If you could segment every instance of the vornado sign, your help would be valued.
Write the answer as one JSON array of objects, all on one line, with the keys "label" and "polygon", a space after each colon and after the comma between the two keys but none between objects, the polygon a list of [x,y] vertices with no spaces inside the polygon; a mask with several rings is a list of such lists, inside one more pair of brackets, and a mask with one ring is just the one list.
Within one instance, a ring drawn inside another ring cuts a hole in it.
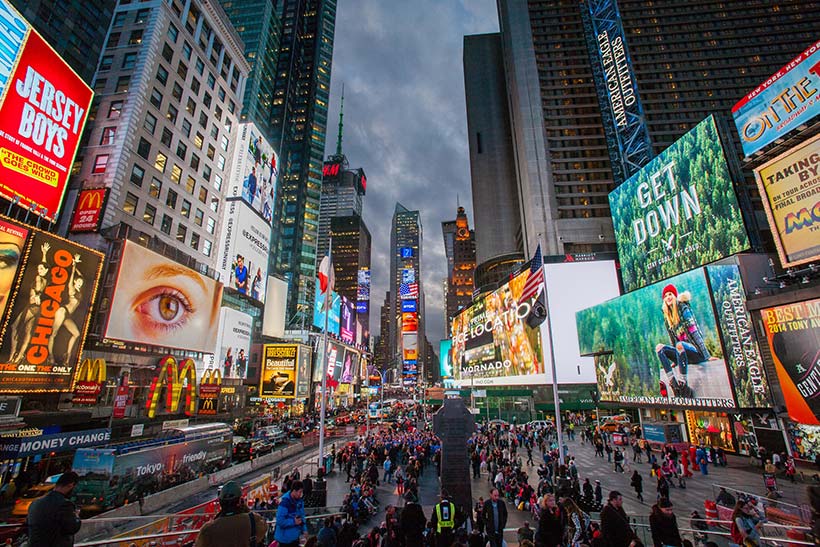
[{"label": "vornado sign", "polygon": [[166,410],[170,413],[176,413],[179,408],[180,399],[184,390],[185,396],[184,413],[189,416],[195,414],[196,402],[196,373],[194,360],[187,358],[179,365],[173,356],[166,356],[160,361],[158,371],[150,386],[146,406],[149,418],[155,417],[161,391],[164,385],[166,394],[165,401]]}]

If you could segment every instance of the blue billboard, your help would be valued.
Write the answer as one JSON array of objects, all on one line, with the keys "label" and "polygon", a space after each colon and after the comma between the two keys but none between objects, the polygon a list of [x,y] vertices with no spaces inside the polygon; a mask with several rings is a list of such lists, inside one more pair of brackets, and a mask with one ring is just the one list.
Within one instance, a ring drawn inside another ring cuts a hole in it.
[{"label": "blue billboard", "polygon": [[417,312],[417,302],[414,298],[410,300],[402,300],[402,313],[409,312]]},{"label": "blue billboard", "polygon": [[[340,329],[341,297],[333,290],[327,326],[328,332],[338,336]],[[320,329],[324,329],[325,325],[325,295],[322,294],[320,289],[317,284],[315,291],[315,301],[313,317],[313,325]]]},{"label": "blue billboard", "polygon": [[440,340],[440,353],[439,357],[440,367],[440,374],[441,378],[453,377],[453,369],[451,359],[450,357],[452,345],[452,339]]},{"label": "blue billboard", "polygon": [[749,93],[732,108],[733,118],[739,134],[744,154],[749,156],[796,128],[808,122],[820,113],[820,72],[817,68],[820,61],[820,41],[817,41],[797,57]]},{"label": "blue billboard", "polygon": [[412,247],[403,247],[401,248],[400,249],[400,254],[402,259],[408,259],[413,257],[414,256],[413,249]]}]

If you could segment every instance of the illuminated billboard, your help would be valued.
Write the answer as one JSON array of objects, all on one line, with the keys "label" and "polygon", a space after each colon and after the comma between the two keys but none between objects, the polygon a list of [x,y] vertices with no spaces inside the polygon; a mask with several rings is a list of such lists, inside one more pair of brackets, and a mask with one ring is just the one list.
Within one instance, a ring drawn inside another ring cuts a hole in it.
[{"label": "illuminated billboard", "polygon": [[703,407],[734,408],[735,404],[705,270],[701,268],[643,288],[590,308],[579,311],[576,315],[578,338],[582,355],[595,355],[596,378],[601,399],[605,401]]},{"label": "illuminated billboard", "polygon": [[299,344],[264,344],[263,349],[263,357],[259,393],[261,398],[294,398],[296,393],[297,375],[297,365],[299,349]]},{"label": "illuminated billboard", "polygon": [[208,353],[214,351],[214,341],[217,337],[222,296],[222,286],[219,282],[145,248],[132,241],[124,241],[120,264],[106,329],[105,337],[117,340],[163,347],[183,349]]},{"label": "illuminated billboard", "polygon": [[767,340],[790,418],[796,422],[816,426],[820,425],[820,358],[820,298],[764,309],[760,311]]},{"label": "illuminated billboard", "polygon": [[311,365],[312,351],[309,346],[300,345],[298,354],[297,369],[296,392],[296,397],[301,398],[305,398],[309,396],[311,377]]},{"label": "illuminated billboard", "polygon": [[625,290],[630,291],[739,252],[750,247],[714,116],[709,116],[652,160],[641,170],[608,195]]},{"label": "illuminated billboard", "polygon": [[409,259],[413,257],[414,255],[414,251],[412,247],[403,247],[401,248],[400,249],[400,255],[402,259]]},{"label": "illuminated billboard", "polygon": [[371,277],[371,272],[369,267],[362,267],[357,273],[357,302],[364,302],[369,301],[370,297]]},{"label": "illuminated billboard", "polygon": [[77,198],[69,229],[70,233],[97,232],[102,221],[103,211],[108,200],[109,188],[104,187],[100,188],[87,188],[80,191]]},{"label": "illuminated billboard", "polygon": [[265,297],[269,254],[270,227],[265,220],[242,200],[234,198],[226,200],[225,218],[223,223],[218,266],[221,279],[226,286],[236,289],[240,293],[251,297],[263,303]]},{"label": "illuminated billboard", "polygon": [[417,313],[413,312],[403,312],[402,315],[402,332],[418,332],[418,317]]},{"label": "illuminated billboard", "polygon": [[356,329],[356,315],[354,303],[342,295],[340,305],[339,336],[343,342],[350,344],[355,343]]},{"label": "illuminated billboard", "polygon": [[250,356],[251,337],[253,318],[247,314],[231,308],[221,307],[219,329],[217,338],[218,344],[213,350],[215,358],[220,370],[222,378],[230,378],[243,379],[247,378],[248,366],[248,360]]},{"label": "illuminated billboard", "polygon": [[415,271],[413,267],[407,268],[402,269],[402,283],[414,283],[416,280]]},{"label": "illuminated billboard", "polygon": [[342,370],[340,378],[340,382],[346,384],[353,384],[358,381],[359,359],[359,352],[349,348],[344,348],[344,355],[342,363]]},{"label": "illuminated billboard", "polygon": [[810,262],[817,259],[820,254],[820,239],[817,231],[820,226],[820,176],[817,171],[820,164],[820,134],[755,169],[756,180],[782,265],[786,268]]},{"label": "illuminated billboard", "polygon": [[272,216],[274,205],[276,181],[278,174],[278,157],[272,147],[262,136],[256,125],[250,122],[246,122],[239,125],[239,139],[235,146],[234,159],[231,183],[228,195],[242,199],[264,218],[269,225],[272,221]]},{"label": "illuminated billboard", "polygon": [[[330,308],[327,320],[327,331],[338,336],[340,328],[341,296],[334,291],[331,294]],[[315,290],[315,301],[313,317],[313,326],[323,330],[325,327],[325,295],[322,294],[320,288],[317,283]]]},{"label": "illuminated billboard", "polygon": [[0,219],[0,325],[4,316],[18,272],[23,260],[25,247],[29,233],[29,229],[12,222]]},{"label": "illuminated billboard", "polygon": [[417,312],[417,301],[414,299],[410,300],[401,300],[401,309],[402,313],[408,313],[412,312],[413,313]]},{"label": "illuminated billboard", "polygon": [[54,221],[60,211],[68,178],[93,95],[91,89],[6,0],[0,0],[0,17],[3,27],[0,61],[0,121],[0,196],[16,201],[19,205],[50,221]]},{"label": "illuminated billboard", "polygon": [[451,358],[452,339],[440,340],[440,352],[439,356],[440,370],[440,376],[443,378],[449,378],[453,376],[453,368]]},{"label": "illuminated billboard", "polygon": [[820,58],[820,41],[817,41],[739,101],[731,110],[740,138],[744,154],[749,156],[793,130],[808,122],[820,113],[820,74],[817,69]]},{"label": "illuminated billboard", "polygon": [[[78,365],[103,262],[103,254],[47,233],[31,229],[16,288],[7,305],[8,313],[3,329],[0,351],[0,392],[41,391],[71,391],[74,368]],[[0,250],[7,250],[12,273],[16,268],[14,245],[0,244]],[[3,221],[4,229],[0,234],[19,236],[12,228],[16,225]]]}]

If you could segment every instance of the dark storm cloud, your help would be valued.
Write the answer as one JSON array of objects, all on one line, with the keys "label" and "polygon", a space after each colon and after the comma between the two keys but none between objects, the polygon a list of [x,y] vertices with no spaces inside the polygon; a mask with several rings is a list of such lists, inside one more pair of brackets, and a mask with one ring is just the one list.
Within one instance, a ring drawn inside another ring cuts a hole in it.
[{"label": "dark storm cloud", "polygon": [[388,253],[390,225],[396,202],[421,213],[423,233],[422,277],[426,299],[426,334],[437,352],[438,340],[444,337],[443,281],[447,276],[441,222],[455,218],[458,198],[467,211],[472,226],[473,220],[470,186],[462,60],[463,35],[498,31],[495,0],[417,0],[409,3],[396,0],[340,0],[338,8],[332,72],[331,101],[328,123],[326,153],[335,152],[341,89],[344,82],[344,127],[343,150],[352,167],[362,167],[367,175],[368,185],[363,217],[373,236],[372,257],[371,324],[374,331],[379,329],[379,311],[388,287],[389,267]]}]

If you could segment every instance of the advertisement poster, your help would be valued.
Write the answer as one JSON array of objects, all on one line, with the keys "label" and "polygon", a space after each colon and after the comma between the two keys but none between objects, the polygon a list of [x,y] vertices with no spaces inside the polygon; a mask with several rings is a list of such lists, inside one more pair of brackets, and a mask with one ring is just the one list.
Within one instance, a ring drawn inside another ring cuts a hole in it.
[{"label": "advertisement poster", "polygon": [[356,315],[354,304],[345,297],[341,297],[340,311],[339,334],[342,341],[351,344],[355,344],[356,326]]},{"label": "advertisement poster", "polygon": [[729,371],[735,390],[738,406],[742,408],[770,408],[772,404],[769,387],[761,355],[753,329],[752,320],[746,306],[746,295],[738,266],[734,264],[711,265],[706,268],[709,278],[720,331]]},{"label": "advertisement poster", "polygon": [[226,307],[221,307],[217,348],[211,348],[214,353],[222,378],[246,379],[248,370],[248,359],[250,354],[251,336],[253,318],[248,314]]},{"label": "advertisement poster", "polygon": [[240,199],[227,199],[226,210],[220,246],[220,256],[218,265],[220,276],[226,286],[236,289],[240,293],[251,297],[260,302],[264,302],[265,297],[269,254],[270,227],[264,219]]},{"label": "advertisement poster", "polygon": [[278,174],[278,158],[272,147],[262,136],[255,124],[249,122],[240,124],[239,131],[239,138],[235,145],[234,170],[229,194],[233,197],[240,197],[256,211],[270,226],[274,205],[276,181]]},{"label": "advertisement poster", "polygon": [[[340,382],[343,367],[344,349],[341,345],[328,339],[328,348],[325,354],[326,358],[324,362],[318,361],[313,373],[313,382],[322,382],[322,371],[326,368],[329,379],[336,383]],[[317,353],[318,360],[321,353]],[[321,348],[321,341],[319,345]]]},{"label": "advertisement poster", "polygon": [[93,95],[92,90],[46,42],[36,31],[32,30],[6,0],[0,0],[0,16],[3,22],[0,68],[0,88],[3,92],[0,112],[0,196],[10,200],[18,199],[17,204],[52,222],[60,211],[68,178]]},{"label": "advertisement poster", "polygon": [[[334,291],[331,294],[331,300],[329,312],[327,320],[327,332],[338,336],[340,331],[341,296]],[[312,325],[323,331],[325,327],[325,297],[317,284],[315,291],[315,301]]]},{"label": "advertisement poster", "polygon": [[94,188],[81,190],[77,198],[75,208],[69,228],[70,233],[93,232],[97,232],[101,223],[104,209],[106,205],[110,189],[106,188]]},{"label": "advertisement poster", "polygon": [[418,332],[418,316],[416,312],[403,312],[402,315],[402,332]]},{"label": "advertisement poster", "polygon": [[786,268],[810,262],[817,259],[820,254],[820,175],[817,170],[820,165],[820,134],[755,169],[756,179],[781,263]]},{"label": "advertisement poster", "polygon": [[44,232],[33,231],[22,267],[22,274],[18,289],[9,305],[8,320],[5,324],[0,352],[0,391],[71,391],[72,376],[81,354],[92,304],[103,263],[103,254]]},{"label": "advertisement poster", "polygon": [[442,378],[453,377],[453,369],[450,355],[452,346],[452,339],[440,340],[440,352],[439,356],[440,370],[440,375]]},{"label": "advertisement poster", "polygon": [[296,397],[301,398],[305,398],[309,396],[310,383],[311,379],[311,364],[312,352],[309,346],[300,346],[298,354],[297,382],[296,387]]},{"label": "advertisement poster", "polygon": [[345,348],[344,353],[342,369],[340,380],[342,384],[354,384],[358,379],[356,374],[359,366],[359,352],[356,351],[349,348]]},{"label": "advertisement poster", "polygon": [[820,454],[820,426],[788,422],[788,433],[789,441],[792,451],[796,458],[812,462],[816,461],[817,454]]},{"label": "advertisement poster", "polygon": [[371,277],[371,273],[370,268],[364,267],[359,269],[357,276],[357,302],[364,302],[369,301],[370,297]]},{"label": "advertisement poster", "polygon": [[734,408],[735,404],[715,318],[715,314],[704,269],[700,268],[643,288],[577,313],[576,318],[581,355],[596,355],[596,375],[601,400],[605,401],[701,407]]},{"label": "advertisement poster", "polygon": [[298,344],[265,344],[263,351],[263,358],[260,387],[259,391],[260,397],[295,398],[296,386],[297,356],[299,348]]},{"label": "advertisement poster", "polygon": [[817,41],[738,102],[732,109],[734,119],[745,155],[749,156],[796,128],[812,120],[820,111],[820,74],[817,69],[820,58],[820,41]]},{"label": "advertisement poster", "polygon": [[0,325],[2,324],[5,313],[22,259],[29,230],[12,222],[0,218]]},{"label": "advertisement poster", "polygon": [[409,360],[414,361],[418,359],[418,337],[416,333],[406,333],[402,335],[403,360],[407,361]]},{"label": "advertisement poster", "polygon": [[624,285],[627,292],[739,252],[750,247],[714,116],[709,116],[651,161],[641,170],[608,195]]},{"label": "advertisement poster", "polygon": [[163,347],[183,349],[208,353],[214,351],[214,341],[217,337],[222,296],[222,286],[219,282],[145,248],[132,241],[126,241],[122,250],[121,260],[105,336],[111,339]]},{"label": "advertisement poster", "polygon": [[763,325],[785,401],[789,417],[797,423],[820,426],[820,298],[761,310]]}]

